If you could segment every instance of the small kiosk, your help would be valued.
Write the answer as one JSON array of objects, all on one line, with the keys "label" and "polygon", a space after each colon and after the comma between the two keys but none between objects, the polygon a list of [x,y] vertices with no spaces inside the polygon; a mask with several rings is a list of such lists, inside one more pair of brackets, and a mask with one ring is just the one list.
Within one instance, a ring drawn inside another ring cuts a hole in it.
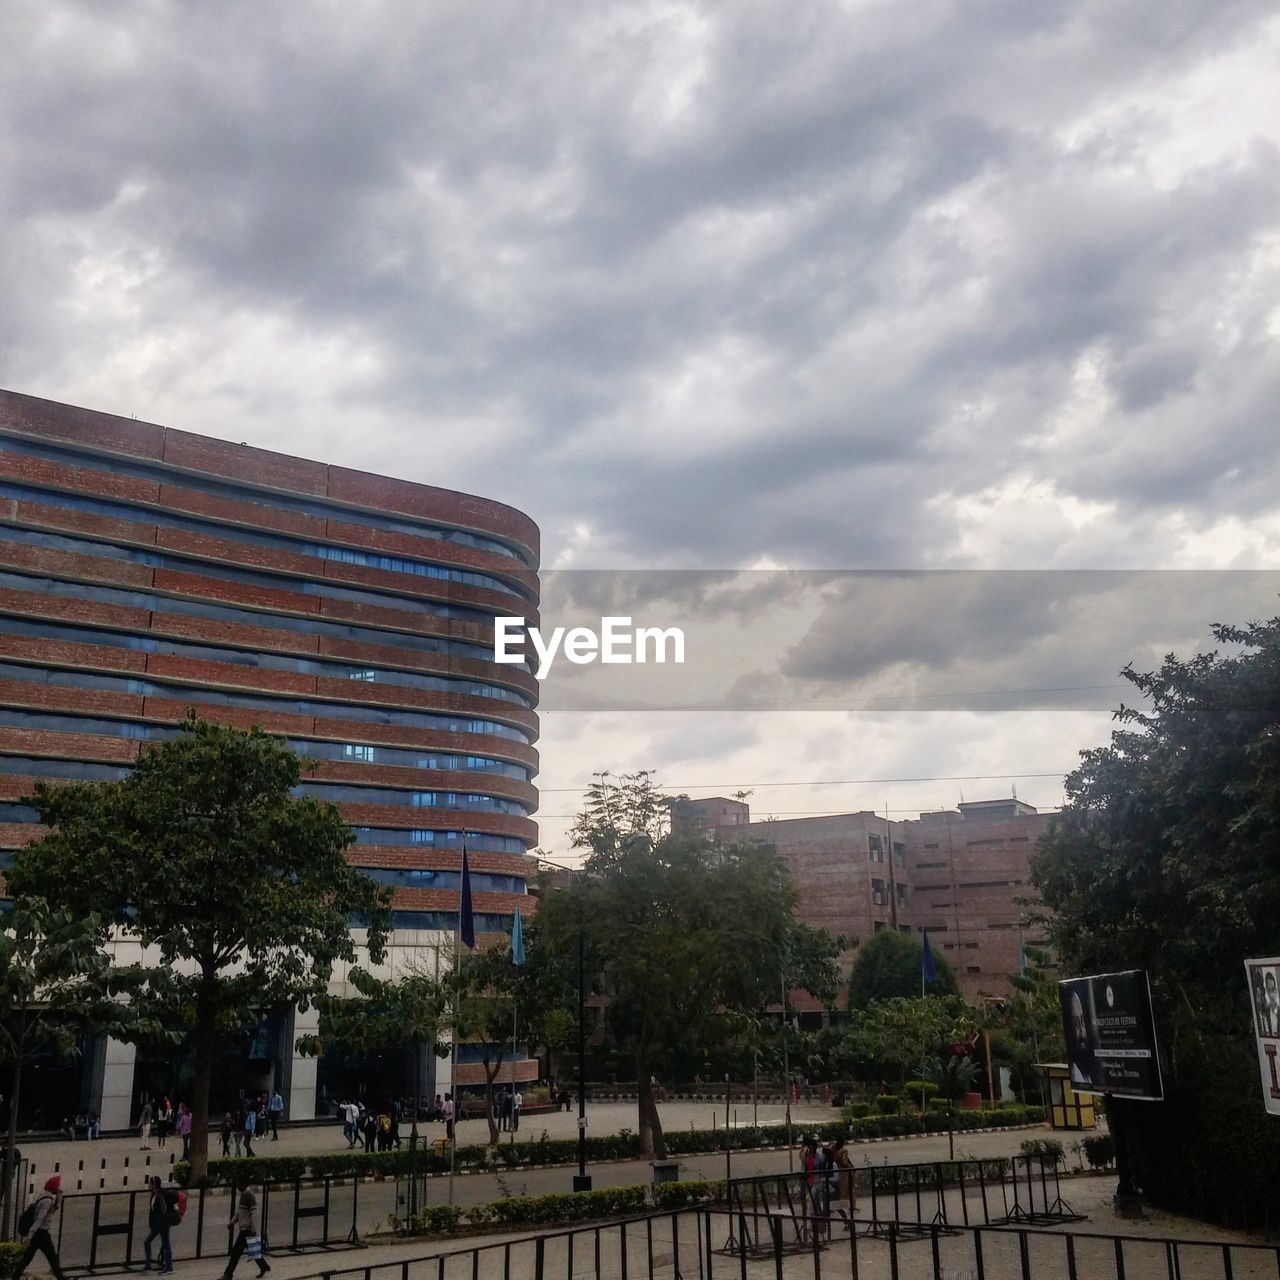
[{"label": "small kiosk", "polygon": [[1047,1112],[1052,1130],[1087,1130],[1096,1128],[1095,1100],[1093,1095],[1077,1093],[1071,1087],[1068,1064],[1043,1063],[1036,1066],[1044,1072],[1046,1082]]}]

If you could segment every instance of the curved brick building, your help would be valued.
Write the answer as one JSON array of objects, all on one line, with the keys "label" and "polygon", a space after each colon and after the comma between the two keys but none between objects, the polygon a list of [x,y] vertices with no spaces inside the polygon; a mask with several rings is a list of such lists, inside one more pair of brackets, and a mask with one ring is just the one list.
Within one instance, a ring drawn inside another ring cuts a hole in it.
[{"label": "curved brick building", "polygon": [[[18,803],[36,778],[114,778],[129,768],[142,744],[170,737],[190,706],[207,719],[271,730],[320,763],[302,789],[337,804],[355,832],[351,861],[394,892],[393,962],[435,945],[456,923],[461,842],[469,849],[479,931],[508,932],[534,865],[524,854],[536,841],[537,685],[527,670],[492,662],[492,619],[497,614],[537,615],[538,529],[519,511],[481,498],[305,460],[7,392],[0,392],[0,867],[39,832],[34,813]],[[353,1068],[295,1060],[289,1047],[298,1028],[287,1015],[263,1031],[247,1060],[287,1084],[294,1118],[349,1083],[324,1074]],[[80,1105],[98,1107],[107,1126],[120,1122],[147,1083],[126,1046],[98,1046],[80,1084]],[[536,1077],[536,1063],[521,1062],[518,1078]],[[480,1069],[459,1065],[459,1085]]]}]

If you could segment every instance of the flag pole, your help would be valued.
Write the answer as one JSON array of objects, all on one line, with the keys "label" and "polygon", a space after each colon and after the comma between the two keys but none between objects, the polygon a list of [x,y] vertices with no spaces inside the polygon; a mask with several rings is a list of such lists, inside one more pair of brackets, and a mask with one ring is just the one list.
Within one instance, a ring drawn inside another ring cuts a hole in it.
[{"label": "flag pole", "polygon": [[460,1096],[457,1077],[457,1054],[461,1005],[461,950],[464,943],[470,950],[476,943],[469,869],[464,828],[461,839],[461,864],[460,891],[455,953],[455,1002],[453,1035],[451,1044],[452,1130],[449,1152],[449,1171],[448,1204],[454,1204],[454,1181],[458,1127],[461,1117]]},{"label": "flag pole", "polygon": [[460,927],[461,915],[459,911],[459,924],[455,932],[455,953],[454,960],[455,998],[453,1024],[453,1033],[451,1039],[451,1070],[452,1108],[449,1123],[449,1156],[448,1205],[454,1205],[454,1195],[455,1158],[459,1112],[459,1095],[457,1077],[457,1050],[459,1035],[460,1005],[460,954],[461,950]]}]

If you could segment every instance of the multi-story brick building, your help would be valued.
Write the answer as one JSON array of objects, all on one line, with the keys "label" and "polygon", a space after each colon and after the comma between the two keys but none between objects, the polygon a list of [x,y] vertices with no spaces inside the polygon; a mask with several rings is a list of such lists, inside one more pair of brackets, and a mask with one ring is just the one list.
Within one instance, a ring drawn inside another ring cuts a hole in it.
[{"label": "multi-story brick building", "polygon": [[[912,933],[928,930],[932,946],[953,965],[961,991],[970,999],[1010,994],[1009,977],[1019,972],[1022,943],[1041,941],[1038,932],[1021,927],[1027,911],[1021,900],[1030,896],[1029,856],[1049,817],[1017,799],[960,803],[956,810],[920,814],[919,819],[892,821],[870,812],[783,820],[752,821],[746,803],[717,797],[679,802],[672,811],[675,823],[700,826],[726,838],[758,840],[774,845],[785,860],[798,896],[797,915],[802,921],[852,941],[841,960],[847,973],[859,943],[884,927]],[[806,993],[796,993],[797,1008],[814,1016],[818,1007]]]},{"label": "multi-story brick building", "polygon": [[[456,923],[461,846],[469,848],[479,931],[507,932],[536,866],[525,852],[536,843],[537,683],[525,669],[493,663],[492,617],[537,612],[538,530],[528,517],[499,503],[0,391],[0,872],[16,850],[40,835],[35,813],[21,803],[35,779],[104,779],[122,777],[145,744],[170,738],[189,707],[208,719],[275,732],[319,764],[301,790],[337,804],[356,834],[350,861],[393,891],[392,967],[422,961]],[[349,1087],[325,1075],[338,1067],[294,1056],[299,1015],[283,1010],[256,1038],[240,1073],[286,1084],[294,1117],[312,1115],[327,1092]],[[108,1128],[127,1123],[140,1091],[155,1084],[129,1045],[91,1045],[78,1095],[59,1104],[96,1107]],[[456,1084],[463,1086],[481,1077],[463,1046]],[[522,1061],[516,1078],[536,1078],[536,1062]]]}]

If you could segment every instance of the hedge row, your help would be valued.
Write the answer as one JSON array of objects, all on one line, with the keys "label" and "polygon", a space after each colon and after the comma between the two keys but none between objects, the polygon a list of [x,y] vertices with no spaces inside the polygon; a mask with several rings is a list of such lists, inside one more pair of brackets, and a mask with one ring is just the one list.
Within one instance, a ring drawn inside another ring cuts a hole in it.
[{"label": "hedge row", "polygon": [[558,1193],[510,1197],[486,1204],[467,1207],[448,1205],[426,1207],[407,1222],[392,1216],[392,1224],[395,1229],[413,1234],[437,1235],[455,1231],[465,1224],[472,1226],[544,1226],[586,1219],[605,1218],[638,1214],[646,1208],[646,1188],[643,1184],[576,1193]]},{"label": "hedge row", "polygon": [[0,1242],[0,1280],[6,1280],[11,1277],[24,1250],[24,1246],[17,1242]]},{"label": "hedge row", "polygon": [[[415,1154],[407,1150],[368,1153],[355,1151],[295,1157],[262,1157],[216,1160],[208,1163],[208,1184],[215,1185],[293,1181],[305,1177],[400,1177],[411,1173],[440,1174],[449,1172],[449,1158],[437,1156],[431,1147],[420,1147]],[[457,1147],[454,1168],[471,1171],[510,1166],[568,1164],[577,1159],[578,1139],[544,1139],[490,1147],[484,1143]],[[794,1140],[809,1131],[825,1142],[840,1136],[851,1138],[891,1137],[947,1131],[947,1115],[934,1111],[925,1115],[913,1114],[867,1116],[792,1128]],[[953,1126],[957,1131],[990,1127],[1007,1127],[1040,1122],[1045,1116],[1042,1108],[1006,1107],[995,1110],[955,1112]],[[725,1130],[672,1130],[665,1135],[667,1153],[672,1156],[716,1153],[725,1149]],[[586,1139],[586,1155],[593,1163],[641,1156],[638,1134],[624,1133]],[[731,1148],[786,1148],[786,1126],[744,1126],[730,1131]],[[184,1186],[190,1165],[180,1161],[172,1167],[172,1180]]]}]

